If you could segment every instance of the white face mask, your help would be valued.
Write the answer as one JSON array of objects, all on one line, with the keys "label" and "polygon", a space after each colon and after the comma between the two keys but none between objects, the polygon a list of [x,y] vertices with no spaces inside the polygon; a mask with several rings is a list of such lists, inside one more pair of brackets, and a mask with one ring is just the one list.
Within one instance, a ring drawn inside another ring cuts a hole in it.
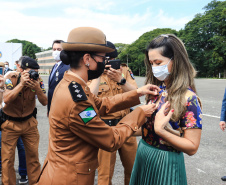
[{"label": "white face mask", "polygon": [[52,55],[54,59],[54,60],[58,61],[62,60],[60,59],[60,55],[61,51],[60,51],[57,50],[53,51]]},{"label": "white face mask", "polygon": [[169,74],[168,67],[169,62],[170,64],[171,58],[168,63],[165,65],[160,66],[152,67],[152,70],[153,74],[158,80],[163,81],[167,78],[170,73]]},{"label": "white face mask", "polygon": [[5,65],[5,68],[8,68],[9,66],[10,65]]}]

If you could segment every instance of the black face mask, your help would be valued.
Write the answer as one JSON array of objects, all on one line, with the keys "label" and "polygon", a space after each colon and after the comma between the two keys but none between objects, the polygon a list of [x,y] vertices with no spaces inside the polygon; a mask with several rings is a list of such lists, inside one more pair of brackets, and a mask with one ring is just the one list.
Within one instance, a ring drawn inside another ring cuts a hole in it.
[{"label": "black face mask", "polygon": [[104,72],[105,66],[105,61],[101,62],[96,62],[95,58],[94,60],[97,64],[97,69],[95,70],[90,70],[89,68],[88,73],[88,80],[96,79],[96,78],[100,77],[103,72]]}]

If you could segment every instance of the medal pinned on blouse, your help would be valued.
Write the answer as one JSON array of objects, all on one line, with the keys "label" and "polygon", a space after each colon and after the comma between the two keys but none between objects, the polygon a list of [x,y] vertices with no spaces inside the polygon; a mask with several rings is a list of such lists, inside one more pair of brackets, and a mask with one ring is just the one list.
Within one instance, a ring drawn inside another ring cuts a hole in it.
[{"label": "medal pinned on blouse", "polygon": [[56,83],[58,81],[59,71],[57,71],[56,74]]}]

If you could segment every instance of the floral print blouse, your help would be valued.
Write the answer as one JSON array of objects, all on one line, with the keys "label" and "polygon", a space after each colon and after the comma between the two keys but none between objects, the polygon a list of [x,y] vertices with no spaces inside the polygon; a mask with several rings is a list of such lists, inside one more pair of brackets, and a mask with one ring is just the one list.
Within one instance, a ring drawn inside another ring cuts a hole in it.
[{"label": "floral print blouse", "polygon": [[[183,130],[193,128],[202,129],[202,114],[200,106],[196,95],[192,90],[188,88],[189,93],[189,97],[185,97],[187,98],[186,105],[187,109],[184,116],[178,121],[174,123],[171,119],[169,123],[175,131],[176,130],[180,131],[182,137],[183,135]],[[159,96],[162,95],[158,105],[158,110],[157,110],[153,113],[151,117],[148,118],[146,123],[142,126],[142,139],[148,144],[163,150],[175,152],[180,152],[175,149],[155,133],[154,128],[154,124],[155,116],[158,111],[165,102],[165,100],[167,96],[167,91],[165,90],[165,86],[160,86],[161,90],[159,93]],[[148,103],[155,103],[158,97],[155,97],[148,101]]]}]

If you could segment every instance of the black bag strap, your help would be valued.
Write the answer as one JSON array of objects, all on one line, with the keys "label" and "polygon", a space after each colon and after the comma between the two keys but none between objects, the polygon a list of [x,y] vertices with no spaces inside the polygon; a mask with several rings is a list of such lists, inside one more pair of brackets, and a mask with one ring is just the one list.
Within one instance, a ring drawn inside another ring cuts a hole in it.
[{"label": "black bag strap", "polygon": [[17,86],[20,82],[21,77],[21,73],[20,73],[17,80],[17,84],[16,84]]}]

